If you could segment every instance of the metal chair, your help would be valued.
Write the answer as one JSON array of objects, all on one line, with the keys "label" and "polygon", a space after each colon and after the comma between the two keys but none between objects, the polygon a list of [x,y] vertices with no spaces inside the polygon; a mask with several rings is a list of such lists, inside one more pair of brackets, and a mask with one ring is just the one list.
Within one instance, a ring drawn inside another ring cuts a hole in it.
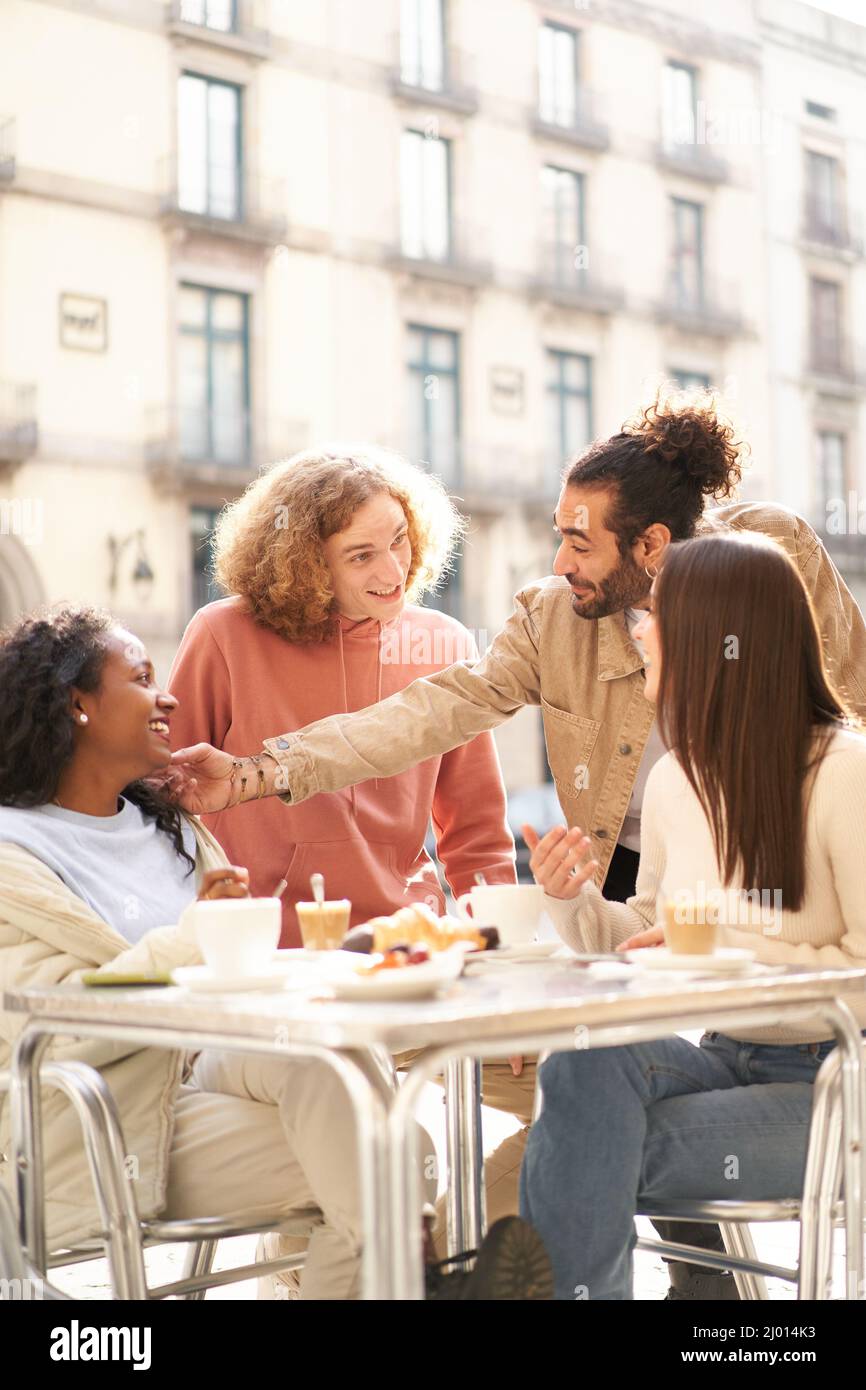
[{"label": "metal chair", "polygon": [[[799,1198],[760,1201],[696,1200],[641,1202],[637,1215],[673,1221],[718,1223],[726,1253],[722,1254],[658,1238],[638,1237],[636,1247],[668,1258],[733,1272],[741,1300],[768,1299],[765,1275],[795,1283],[798,1300],[827,1300],[831,1282],[832,1236],[834,1227],[845,1223],[845,1210],[840,1198],[842,1182],[842,1125],[840,1052],[836,1048],[824,1061],[814,1083],[803,1192]],[[799,1258],[795,1270],[759,1261],[749,1228],[751,1223],[799,1221]],[[542,1111],[542,1090],[537,1086],[533,1122]],[[862,1221],[854,1238],[863,1238]],[[846,1297],[858,1296],[846,1289]],[[539,1057],[539,1067],[548,1054]]]},{"label": "metal chair", "polygon": [[[116,1299],[154,1300],[171,1297],[201,1299],[209,1288],[302,1267],[306,1251],[215,1273],[212,1268],[219,1240],[274,1231],[295,1236],[309,1236],[323,1219],[318,1209],[287,1219],[282,1212],[248,1214],[240,1213],[230,1219],[215,1216],[186,1221],[141,1220],[138,1215],[133,1188],[126,1175],[124,1164],[125,1149],[118,1113],[110,1089],[98,1071],[79,1062],[46,1062],[41,1069],[41,1084],[62,1090],[73,1105],[81,1124],[87,1158],[103,1229],[78,1245],[52,1250],[39,1269],[39,1261],[25,1257],[7,1193],[0,1189],[0,1274],[6,1266],[19,1272],[8,1277],[43,1279],[44,1297],[67,1298],[47,1277],[50,1268],[107,1257],[113,1294]],[[151,1288],[147,1285],[143,1251],[155,1245],[189,1243],[183,1279]],[[11,1079],[9,1071],[0,1071],[0,1092],[8,1091]]]}]

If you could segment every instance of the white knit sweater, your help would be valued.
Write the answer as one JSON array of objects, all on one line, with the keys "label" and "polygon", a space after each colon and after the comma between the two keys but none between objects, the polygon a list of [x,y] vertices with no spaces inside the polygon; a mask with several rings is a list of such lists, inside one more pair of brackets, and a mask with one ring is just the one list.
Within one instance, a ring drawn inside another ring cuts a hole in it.
[{"label": "white knit sweater", "polygon": [[[797,965],[810,969],[866,967],[866,737],[846,730],[835,733],[814,782],[806,813],[806,878],[804,899],[798,911],[789,911],[770,887],[762,908],[755,895],[749,904],[740,897],[740,883],[724,884],[713,845],[709,821],[673,753],[666,753],[653,768],[646,785],[641,822],[641,854],[635,894],[627,903],[608,902],[591,881],[572,902],[546,897],[546,907],[564,941],[577,951],[610,951],[631,936],[655,924],[657,894],[674,899],[684,892],[717,904],[721,910],[721,945],[754,949],[760,962]],[[829,1036],[827,1025],[817,1020],[815,1026],[773,1027],[737,1030],[736,1036],[746,1041],[790,1044],[822,1040]],[[866,991],[844,995],[862,1028],[866,1028]]]}]

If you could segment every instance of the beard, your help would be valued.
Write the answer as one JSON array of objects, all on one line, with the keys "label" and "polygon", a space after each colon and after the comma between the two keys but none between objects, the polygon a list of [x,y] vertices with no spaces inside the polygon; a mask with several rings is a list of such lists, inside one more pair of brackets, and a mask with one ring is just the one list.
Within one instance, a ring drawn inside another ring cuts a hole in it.
[{"label": "beard", "polygon": [[598,585],[588,585],[591,591],[583,598],[573,593],[572,606],[577,616],[586,619],[598,619],[638,605],[649,595],[650,581],[644,569],[637,565],[630,554],[620,558],[619,564]]}]

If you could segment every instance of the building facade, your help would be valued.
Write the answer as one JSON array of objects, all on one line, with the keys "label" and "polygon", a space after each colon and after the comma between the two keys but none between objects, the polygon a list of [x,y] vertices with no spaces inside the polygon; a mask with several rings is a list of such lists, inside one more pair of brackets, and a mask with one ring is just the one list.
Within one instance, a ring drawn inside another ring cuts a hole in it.
[{"label": "building facade", "polygon": [[[832,489],[858,487],[864,392],[856,357],[856,325],[866,306],[855,212],[864,192],[864,29],[820,16],[795,0],[718,0],[696,9],[684,0],[377,0],[170,0],[3,0],[0,30],[0,616],[6,622],[44,600],[77,599],[108,605],[145,639],[163,675],[191,612],[211,596],[207,541],[217,510],[269,462],[319,440],[368,439],[402,450],[440,475],[471,520],[462,558],[439,601],[485,639],[509,613],[512,593],[551,567],[553,513],[562,461],[630,416],[661,378],[718,386],[753,448],[745,492],[823,515]],[[547,769],[536,713],[525,711],[498,733],[509,786],[537,784]]]}]

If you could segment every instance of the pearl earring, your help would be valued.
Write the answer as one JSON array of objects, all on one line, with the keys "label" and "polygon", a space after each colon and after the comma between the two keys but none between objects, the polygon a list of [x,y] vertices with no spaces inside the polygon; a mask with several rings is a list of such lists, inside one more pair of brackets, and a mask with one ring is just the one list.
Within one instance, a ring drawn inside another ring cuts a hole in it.
[{"label": "pearl earring", "polygon": [[79,721],[81,725],[86,725],[88,722],[88,716],[84,713],[80,715]]}]

